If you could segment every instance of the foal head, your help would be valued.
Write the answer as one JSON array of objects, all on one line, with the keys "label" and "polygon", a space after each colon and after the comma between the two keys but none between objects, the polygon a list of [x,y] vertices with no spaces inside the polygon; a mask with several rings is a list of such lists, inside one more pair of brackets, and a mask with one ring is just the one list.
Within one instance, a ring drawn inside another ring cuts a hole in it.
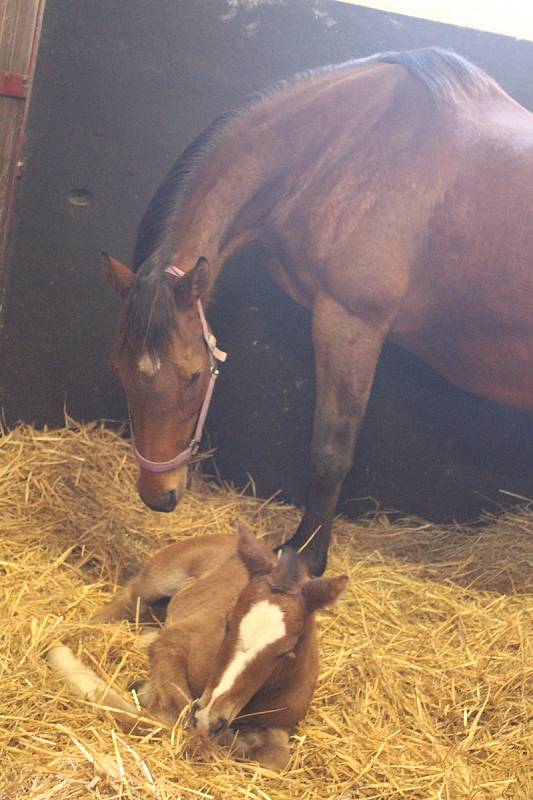
[{"label": "foal head", "polygon": [[[144,502],[155,511],[172,511],[186,489],[187,463],[172,464],[189,446],[209,382],[211,364],[207,350],[196,301],[208,291],[210,280],[209,264],[205,259],[199,259],[195,267],[180,279],[154,271],[137,275],[115,259],[106,256],[104,264],[109,281],[123,301],[121,319],[112,355],[112,364],[127,396],[137,458],[140,464],[139,493]],[[154,463],[162,468],[154,470]]]},{"label": "foal head", "polygon": [[[334,603],[346,586],[347,577],[310,579],[300,558],[294,550],[286,550],[278,561],[245,529],[241,528],[238,549],[239,555],[250,575],[250,580],[241,593],[227,620],[226,632],[205,691],[193,707],[192,724],[200,734],[216,736],[225,730],[270,677],[269,685],[273,686],[278,669],[281,686],[304,646],[304,633],[314,611],[321,607]],[[308,676],[312,682],[315,676]]]}]

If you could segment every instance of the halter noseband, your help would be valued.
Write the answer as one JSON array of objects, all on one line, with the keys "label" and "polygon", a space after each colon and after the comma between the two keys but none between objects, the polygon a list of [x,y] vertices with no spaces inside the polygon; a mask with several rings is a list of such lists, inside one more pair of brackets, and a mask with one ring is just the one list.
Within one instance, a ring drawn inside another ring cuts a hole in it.
[{"label": "halter noseband", "polygon": [[[217,362],[226,362],[227,354],[217,347],[216,338],[212,333],[207,322],[202,302],[198,298],[197,307],[202,327],[203,336],[208,352],[210,364],[210,379],[198,417],[193,437],[187,448],[171,460],[163,462],[155,462],[145,458],[139,451],[135,441],[134,428],[130,417],[130,433],[133,452],[138,463],[144,470],[154,473],[163,473],[188,463],[199,450],[203,429],[212,397],[216,380],[219,374]],[[165,269],[165,273],[178,277],[183,277],[186,273],[176,266],[170,266]]]}]

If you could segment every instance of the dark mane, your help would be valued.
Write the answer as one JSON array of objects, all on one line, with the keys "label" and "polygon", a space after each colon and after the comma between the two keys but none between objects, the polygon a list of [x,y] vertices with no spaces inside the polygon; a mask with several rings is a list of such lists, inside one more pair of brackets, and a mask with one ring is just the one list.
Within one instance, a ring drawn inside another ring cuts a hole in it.
[{"label": "dark mane", "polygon": [[123,317],[125,334],[134,353],[165,351],[169,343],[169,335],[174,328],[175,312],[172,289],[168,281],[163,278],[164,268],[172,263],[174,252],[174,233],[175,222],[199,171],[233,119],[241,115],[237,109],[220,116],[199,136],[189,145],[174,164],[151,200],[139,226],[133,258],[132,270],[138,274],[126,301]]},{"label": "dark mane", "polygon": [[150,353],[166,348],[174,323],[174,308],[171,288],[162,276],[165,267],[172,263],[175,247],[174,233],[176,220],[193,187],[199,171],[233,122],[243,116],[258,103],[301,82],[335,71],[363,67],[373,62],[380,62],[400,65],[426,86],[438,108],[455,103],[458,88],[472,94],[486,94],[493,81],[483,71],[459,55],[444,49],[430,47],[406,52],[388,52],[301,72],[245,99],[237,108],[220,116],[188,146],[172,167],[151,201],[140,223],[133,258],[133,270],[139,274],[127,300],[124,317],[125,332],[135,353],[145,349]]},{"label": "dark mane", "polygon": [[430,47],[417,50],[402,52],[390,52],[377,56],[377,60],[387,63],[401,65],[414,77],[422,82],[429,91],[438,106],[449,105],[455,103],[458,88],[472,95],[483,95],[488,93],[490,87],[494,85],[494,81],[482,70],[461,56],[451,51],[435,47]]}]

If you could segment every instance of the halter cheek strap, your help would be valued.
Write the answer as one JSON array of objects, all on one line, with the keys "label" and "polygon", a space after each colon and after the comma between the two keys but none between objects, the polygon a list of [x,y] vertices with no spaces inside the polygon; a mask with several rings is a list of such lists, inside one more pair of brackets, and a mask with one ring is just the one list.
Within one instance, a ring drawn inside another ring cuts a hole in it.
[{"label": "halter cheek strap", "polygon": [[[205,396],[200,410],[192,439],[187,448],[171,460],[163,462],[155,462],[145,458],[138,450],[135,440],[134,429],[130,413],[130,430],[133,452],[138,463],[144,470],[154,473],[163,473],[187,464],[197,453],[199,449],[205,422],[212,397],[216,380],[220,374],[216,362],[225,362],[228,354],[219,349],[215,337],[211,331],[207,322],[202,302],[198,298],[197,308],[202,328],[203,336],[207,348],[210,364],[210,377]],[[164,272],[177,277],[183,277],[186,272],[175,266],[168,266]]]}]

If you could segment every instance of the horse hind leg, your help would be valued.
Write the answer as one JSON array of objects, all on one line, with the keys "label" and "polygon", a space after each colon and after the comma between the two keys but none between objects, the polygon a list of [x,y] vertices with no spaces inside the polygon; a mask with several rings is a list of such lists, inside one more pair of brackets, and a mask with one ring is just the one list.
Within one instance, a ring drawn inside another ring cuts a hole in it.
[{"label": "horse hind leg", "polygon": [[133,581],[118,591],[111,601],[90,617],[92,623],[106,623],[126,619],[130,620],[135,618],[136,598],[137,594]]},{"label": "horse hind leg", "polygon": [[378,312],[365,316],[352,314],[328,295],[321,293],[317,296],[313,312],[313,337],[315,353],[316,385],[316,401],[311,446],[310,479],[303,519],[293,537],[284,545],[300,550],[312,575],[321,575],[326,567],[332,520],[343,481],[352,464],[356,439],[365,413],[378,359],[393,315]]},{"label": "horse hind leg", "polygon": [[171,544],[156,553],[134,578],[118,591],[114,598],[91,618],[95,622],[110,622],[124,619],[133,620],[144,617],[149,607],[172,597],[191,577],[191,568],[198,558],[190,541],[184,541]]},{"label": "horse hind leg", "polygon": [[61,675],[74,693],[95,704],[108,709],[123,731],[130,732],[134,730],[139,733],[143,732],[147,722],[141,719],[142,714],[132,703],[125,699],[96,674],[93,670],[85,665],[77,658],[69,647],[62,645],[58,645],[51,648],[46,655],[47,661],[55,673]]}]

